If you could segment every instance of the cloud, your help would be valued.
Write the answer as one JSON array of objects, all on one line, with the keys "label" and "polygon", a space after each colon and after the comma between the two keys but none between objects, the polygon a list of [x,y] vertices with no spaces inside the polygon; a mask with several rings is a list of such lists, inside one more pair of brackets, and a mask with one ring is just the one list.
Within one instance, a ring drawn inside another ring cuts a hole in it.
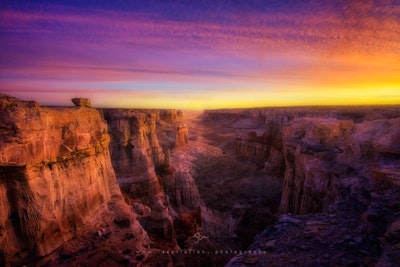
[{"label": "cloud", "polygon": [[[203,6],[187,5],[179,1],[169,5],[159,0],[156,7],[150,8],[137,4],[123,11],[114,9],[108,10],[101,6],[91,7],[56,6],[50,5],[46,8],[0,8],[0,90],[12,89],[25,91],[46,90],[51,91],[55,80],[66,86],[56,86],[58,91],[69,87],[85,89],[68,81],[83,82],[88,88],[99,82],[115,83],[122,81],[133,84],[144,82],[158,86],[162,83],[194,84],[191,88],[200,86],[207,93],[218,86],[234,83],[270,92],[272,86],[282,85],[299,91],[307,87],[344,87],[373,84],[400,84],[398,77],[400,58],[400,6],[377,1],[320,1],[297,1],[290,6],[280,2],[273,5],[264,1],[256,1],[239,5],[233,1],[224,1],[215,6],[214,1],[205,1]],[[174,94],[185,92],[183,88],[178,86]],[[189,15],[188,10],[196,11]],[[204,80],[215,85],[205,84]]]}]

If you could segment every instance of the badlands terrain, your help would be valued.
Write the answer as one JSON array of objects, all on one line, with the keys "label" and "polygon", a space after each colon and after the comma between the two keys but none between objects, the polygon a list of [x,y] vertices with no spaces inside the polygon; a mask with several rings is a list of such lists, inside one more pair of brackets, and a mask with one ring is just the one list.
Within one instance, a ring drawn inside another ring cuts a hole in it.
[{"label": "badlands terrain", "polygon": [[185,112],[173,110],[94,109],[88,99],[74,99],[70,107],[43,107],[32,101],[24,101],[0,94],[0,265],[11,266],[297,266],[400,266],[400,107],[308,107],[211,110],[200,112]]}]

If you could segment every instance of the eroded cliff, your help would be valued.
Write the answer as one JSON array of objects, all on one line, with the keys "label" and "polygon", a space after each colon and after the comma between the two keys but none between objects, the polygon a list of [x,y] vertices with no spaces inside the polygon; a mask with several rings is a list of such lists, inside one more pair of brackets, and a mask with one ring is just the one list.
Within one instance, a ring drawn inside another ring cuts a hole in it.
[{"label": "eroded cliff", "polygon": [[[204,116],[181,120],[182,112],[164,110],[92,109],[88,100],[74,100],[77,107],[61,108],[40,107],[37,103],[21,101],[11,97],[1,96],[0,111],[0,260],[12,265],[37,262],[50,266],[79,264],[90,265],[101,263],[111,265],[153,266],[159,264],[189,266],[221,266],[234,254],[216,254],[217,250],[244,249],[266,225],[271,225],[258,235],[250,249],[261,254],[244,253],[231,260],[230,266],[252,265],[263,266],[272,262],[281,265],[348,265],[377,264],[381,266],[392,266],[398,263],[400,238],[399,234],[400,158],[400,109],[395,107],[383,108],[283,108],[207,111]],[[177,250],[203,249],[209,255],[172,255],[159,252]]]},{"label": "eroded cliff", "polygon": [[[41,107],[37,103],[22,101],[2,94],[0,101],[1,132],[0,149],[0,255],[6,264],[19,265],[49,254],[70,240],[88,231],[96,232],[100,222],[118,223],[130,226],[134,221],[134,215],[123,200],[111,163],[108,148],[109,140],[107,125],[97,110],[87,107],[53,108]],[[135,225],[136,235],[140,227]]]},{"label": "eroded cliff", "polygon": [[[155,112],[151,110],[105,109],[103,113],[109,125],[109,131],[111,138],[111,142],[110,146],[112,162],[116,172],[117,178],[124,190],[132,196],[132,198],[140,200],[143,204],[151,206],[160,201],[167,206],[171,203],[175,209],[183,205],[191,209],[198,207],[198,201],[192,191],[196,189],[191,177],[187,177],[188,168],[179,168],[180,163],[170,159],[171,149],[174,150],[179,147],[183,147],[188,144],[188,129],[186,125],[182,125],[177,122],[178,126],[176,128],[173,123],[176,118],[175,112],[159,111]],[[166,134],[157,129],[157,123],[160,129],[168,126],[167,132],[174,138],[174,141],[169,140],[165,136],[163,146],[160,145],[158,135]],[[176,130],[170,130],[171,126]]]},{"label": "eroded cliff", "polygon": [[112,161],[117,177],[118,181],[124,190],[147,205],[153,205],[159,200],[164,198],[161,185],[157,178],[155,171],[156,167],[162,166],[164,159],[164,155],[162,149],[159,144],[156,133],[156,119],[155,114],[151,113],[147,114],[139,111],[131,110],[110,109],[108,110],[103,110],[104,116],[109,126],[109,131],[111,138],[110,148]]},{"label": "eroded cliff", "polygon": [[[197,188],[189,172],[189,167],[176,158],[175,151],[178,147],[182,149],[188,144],[188,130],[186,126],[181,125],[175,111],[116,109],[103,109],[103,114],[109,125],[109,131],[111,138],[110,148],[113,165],[120,185],[129,202],[138,214],[138,220],[157,244],[165,243],[162,248],[177,249],[177,239],[182,247],[185,241],[194,234],[182,228],[182,217],[200,208],[200,200]],[[159,139],[163,142],[161,147]],[[181,154],[185,152],[181,150]]]},{"label": "eroded cliff", "polygon": [[[265,177],[272,176],[278,177],[283,182],[282,193],[278,214],[302,214],[302,216],[281,217],[277,224],[269,227],[257,237],[256,242],[249,248],[254,251],[260,251],[259,255],[245,254],[234,258],[227,266],[239,266],[243,264],[252,264],[256,266],[263,266],[268,263],[302,265],[302,259],[309,259],[304,266],[319,264],[327,265],[368,264],[377,264],[381,266],[396,266],[399,262],[399,236],[394,233],[399,220],[399,209],[394,200],[400,197],[399,181],[400,177],[400,109],[396,107],[344,107],[340,108],[317,108],[269,109],[210,111],[206,114],[209,118],[219,121],[228,121],[238,133],[236,144],[236,152],[238,160],[252,163],[259,167],[264,166]],[[248,136],[237,130],[237,125],[245,122],[250,126]]]},{"label": "eroded cliff", "polygon": [[284,178],[284,186],[281,204],[281,212],[299,214],[328,211],[328,207],[340,196],[339,188],[344,180],[347,184],[350,179],[359,179],[356,183],[360,185],[366,182],[372,186],[374,176],[380,173],[382,177],[389,174],[381,174],[389,170],[396,171],[396,159],[400,153],[399,147],[400,143],[400,118],[392,119],[381,119],[359,123],[347,120],[309,118],[295,119],[288,125],[284,127],[283,139],[285,140],[285,162],[286,170]]}]

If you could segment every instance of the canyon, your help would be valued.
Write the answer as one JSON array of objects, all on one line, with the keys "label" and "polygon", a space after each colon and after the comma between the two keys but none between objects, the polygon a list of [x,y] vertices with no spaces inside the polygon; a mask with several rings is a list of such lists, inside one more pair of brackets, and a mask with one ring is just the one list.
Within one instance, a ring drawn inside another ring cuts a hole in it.
[{"label": "canyon", "polygon": [[203,112],[167,110],[121,109],[92,108],[90,100],[75,98],[71,107],[43,107],[32,101],[24,101],[0,94],[0,261],[6,266],[24,265],[39,266],[301,266],[398,266],[400,261],[400,107],[303,107],[208,110]]}]

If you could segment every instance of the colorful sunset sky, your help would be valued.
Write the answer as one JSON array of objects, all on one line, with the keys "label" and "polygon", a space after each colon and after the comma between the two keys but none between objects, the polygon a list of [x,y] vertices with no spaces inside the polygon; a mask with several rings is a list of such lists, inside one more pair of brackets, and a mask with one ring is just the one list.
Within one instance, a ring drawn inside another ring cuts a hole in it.
[{"label": "colorful sunset sky", "polygon": [[34,100],[44,105],[71,105],[70,99],[74,97],[88,97],[96,107],[166,108],[199,109],[242,107],[309,105],[345,105],[400,104],[400,0],[331,1],[305,0],[264,1],[260,0],[168,0],[125,1],[81,0],[36,1],[3,0],[0,4],[0,92],[26,100]]}]

